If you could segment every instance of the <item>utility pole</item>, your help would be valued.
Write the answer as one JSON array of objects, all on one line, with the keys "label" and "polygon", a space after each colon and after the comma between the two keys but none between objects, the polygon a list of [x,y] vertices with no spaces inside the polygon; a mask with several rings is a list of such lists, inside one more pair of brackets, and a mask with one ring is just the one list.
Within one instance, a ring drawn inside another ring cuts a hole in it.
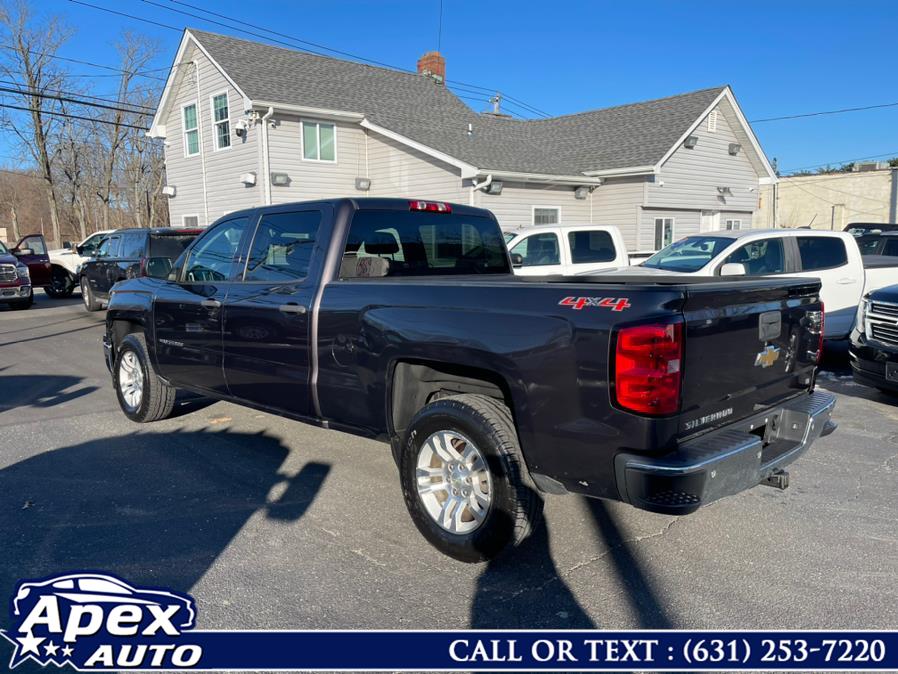
[{"label": "utility pole", "polygon": [[891,168],[891,185],[890,200],[889,223],[898,224],[898,166],[896,166]]}]

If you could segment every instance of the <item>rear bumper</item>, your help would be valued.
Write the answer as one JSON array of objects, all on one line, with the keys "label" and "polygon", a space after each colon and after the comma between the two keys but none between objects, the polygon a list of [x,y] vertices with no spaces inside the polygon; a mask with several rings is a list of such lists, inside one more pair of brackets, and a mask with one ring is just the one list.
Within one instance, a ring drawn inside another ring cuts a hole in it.
[{"label": "rear bumper", "polygon": [[865,337],[861,336],[853,339],[849,352],[851,367],[855,381],[861,384],[872,387],[898,391],[898,374],[898,348],[882,345],[877,342],[868,341]]},{"label": "rear bumper", "polygon": [[830,418],[836,401],[832,394],[818,391],[724,428],[682,443],[676,451],[658,458],[626,453],[615,458],[615,471],[621,499],[639,508],[661,513],[681,515],[693,512],[702,506],[753,487],[798,458],[818,438],[833,432],[837,428]]}]

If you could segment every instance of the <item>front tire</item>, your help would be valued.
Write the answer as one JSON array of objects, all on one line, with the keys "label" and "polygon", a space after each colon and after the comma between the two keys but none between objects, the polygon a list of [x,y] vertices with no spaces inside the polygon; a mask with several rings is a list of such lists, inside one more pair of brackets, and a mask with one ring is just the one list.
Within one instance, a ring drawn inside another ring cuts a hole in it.
[{"label": "front tire", "polygon": [[132,333],[125,336],[118,347],[113,370],[113,381],[120,406],[125,415],[133,421],[140,423],[151,422],[167,418],[171,413],[175,402],[176,390],[158,377],[150,364],[145,339],[143,333]]},{"label": "front tire", "polygon": [[101,304],[96,299],[90,286],[89,282],[86,277],[82,277],[80,284],[83,302],[87,312],[95,312],[101,309]]},{"label": "front tire", "polygon": [[506,546],[520,544],[541,521],[543,502],[528,474],[520,449],[511,413],[503,403],[485,396],[465,394],[441,399],[422,408],[411,421],[405,432],[399,459],[403,495],[412,520],[425,538],[441,552],[462,562],[479,562],[495,558]]},{"label": "front tire", "polygon": [[34,295],[33,288],[29,295],[26,299],[13,301],[9,303],[12,308],[19,310],[24,310],[29,308],[33,305],[34,301]]},{"label": "front tire", "polygon": [[45,293],[50,297],[56,299],[62,299],[70,297],[73,294],[76,284],[75,278],[66,270],[59,267],[54,267],[52,271],[51,285],[44,287]]}]

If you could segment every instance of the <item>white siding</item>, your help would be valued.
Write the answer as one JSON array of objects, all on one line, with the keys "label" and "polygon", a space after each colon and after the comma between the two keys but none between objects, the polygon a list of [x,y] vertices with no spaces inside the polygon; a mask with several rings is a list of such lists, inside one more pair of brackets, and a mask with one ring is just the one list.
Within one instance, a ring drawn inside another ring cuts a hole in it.
[{"label": "white siding", "polygon": [[[271,186],[272,204],[359,195],[364,194],[355,190],[355,178],[364,176],[365,164],[363,131],[357,124],[275,114],[276,126],[269,130],[270,169],[272,173],[286,173],[291,180],[288,186]],[[334,124],[336,133],[336,162],[303,160],[301,126],[302,120]]]},{"label": "white siding", "polygon": [[590,224],[590,197],[580,201],[574,198],[574,186],[558,186],[535,184],[514,183],[503,181],[503,189],[501,195],[491,195],[478,190],[474,201],[477,206],[491,210],[496,216],[501,226],[508,228],[533,225],[533,207],[560,207],[560,221],[561,225]]},{"label": "white siding", "polygon": [[368,176],[371,180],[371,191],[367,194],[359,193],[360,196],[403,197],[437,200],[469,204],[469,181],[463,182],[460,176],[460,170],[430,157],[421,152],[375,133],[368,133],[367,138]]},{"label": "white siding", "polygon": [[593,203],[593,224],[614,225],[620,229],[629,250],[635,250],[637,241],[637,227],[639,220],[640,207],[644,200],[646,177],[637,177],[633,178],[609,179],[592,193]]},{"label": "white siding", "polygon": [[[697,146],[690,150],[681,145],[661,168],[660,176],[648,185],[646,206],[652,207],[752,211],[757,210],[758,198],[759,176],[748,157],[748,151],[744,144],[736,156],[728,154],[729,143],[741,143],[732,129],[736,121],[728,117],[726,109],[720,106],[716,132],[708,132],[707,118],[703,119],[693,134],[698,137]],[[730,187],[731,194],[720,195],[717,187]]]},{"label": "white siding", "polygon": [[[241,174],[252,171],[258,174],[259,158],[258,128],[252,129],[241,140],[234,132],[234,124],[244,116],[242,97],[200,51],[190,47],[185,54],[173,92],[173,104],[165,122],[167,136],[165,140],[166,183],[176,187],[176,196],[169,199],[171,224],[180,225],[183,215],[197,215],[201,227],[209,224],[227,212],[255,206],[261,202],[261,175],[257,175],[257,185],[245,187],[239,180]],[[216,152],[213,148],[213,128],[211,116],[211,96],[228,92],[231,135],[231,147]],[[201,144],[201,154],[188,157],[184,156],[182,106],[196,102]],[[205,158],[208,219],[204,209],[202,166]],[[197,89],[196,70],[188,61],[197,60],[199,71],[199,93]]]}]

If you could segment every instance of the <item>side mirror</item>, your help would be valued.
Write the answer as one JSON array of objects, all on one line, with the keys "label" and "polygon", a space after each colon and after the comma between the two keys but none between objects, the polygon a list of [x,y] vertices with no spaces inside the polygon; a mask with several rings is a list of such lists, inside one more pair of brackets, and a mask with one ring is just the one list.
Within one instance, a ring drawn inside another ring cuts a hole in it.
[{"label": "side mirror", "polygon": [[720,273],[721,276],[745,276],[747,272],[745,265],[741,263],[727,263],[721,266]]},{"label": "side mirror", "polygon": [[513,268],[518,268],[523,267],[524,263],[524,259],[522,255],[513,253],[511,255],[511,259]]},{"label": "side mirror", "polygon": [[151,257],[147,259],[146,270],[146,276],[161,279],[168,279],[173,269],[173,262],[171,258],[167,257]]},{"label": "side mirror", "polygon": [[19,249],[14,249],[13,254],[17,256],[27,256],[34,255],[34,251],[29,248],[23,248]]}]

